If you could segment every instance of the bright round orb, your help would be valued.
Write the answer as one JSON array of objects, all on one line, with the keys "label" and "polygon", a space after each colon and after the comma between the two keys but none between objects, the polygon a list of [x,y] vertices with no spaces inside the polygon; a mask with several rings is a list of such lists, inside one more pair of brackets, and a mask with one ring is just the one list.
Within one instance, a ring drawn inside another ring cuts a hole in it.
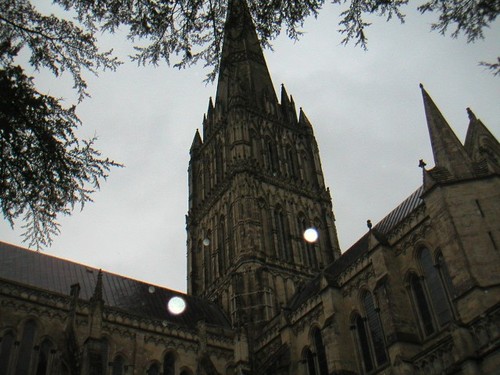
[{"label": "bright round orb", "polygon": [[186,304],[183,298],[179,297],[180,296],[175,296],[170,299],[168,303],[168,310],[171,314],[178,315],[184,312],[186,307]]},{"label": "bright round orb", "polygon": [[316,229],[314,228],[309,228],[305,230],[303,236],[304,238],[307,242],[312,243],[316,242],[319,236],[319,235]]},{"label": "bright round orb", "polygon": [[151,294],[155,292],[155,287],[153,286],[149,286],[148,290]]},{"label": "bright round orb", "polygon": [[206,238],[203,240],[203,245],[206,247],[210,245],[210,239]]}]

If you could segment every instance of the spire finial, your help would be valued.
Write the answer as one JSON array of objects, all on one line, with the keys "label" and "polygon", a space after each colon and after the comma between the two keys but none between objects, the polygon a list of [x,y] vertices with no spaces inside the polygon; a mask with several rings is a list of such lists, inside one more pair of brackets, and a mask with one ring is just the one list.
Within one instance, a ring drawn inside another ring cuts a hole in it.
[{"label": "spire finial", "polygon": [[469,119],[469,120],[473,121],[478,119],[477,118],[470,108],[468,106],[466,109]]}]

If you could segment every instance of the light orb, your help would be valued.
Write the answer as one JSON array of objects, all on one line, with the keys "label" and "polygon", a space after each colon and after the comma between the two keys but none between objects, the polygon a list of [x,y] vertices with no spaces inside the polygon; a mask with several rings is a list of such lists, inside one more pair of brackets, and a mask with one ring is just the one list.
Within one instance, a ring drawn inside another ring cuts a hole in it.
[{"label": "light orb", "polygon": [[314,228],[309,228],[305,230],[303,236],[305,241],[312,243],[316,242],[319,236],[318,231]]},{"label": "light orb", "polygon": [[210,239],[206,238],[203,240],[203,245],[206,247],[210,245]]},{"label": "light orb", "polygon": [[184,312],[186,308],[186,304],[183,298],[182,298],[178,296],[173,296],[169,301],[167,306],[170,313],[174,315],[178,315]]},{"label": "light orb", "polygon": [[151,294],[155,292],[155,287],[153,286],[149,286],[148,290]]}]

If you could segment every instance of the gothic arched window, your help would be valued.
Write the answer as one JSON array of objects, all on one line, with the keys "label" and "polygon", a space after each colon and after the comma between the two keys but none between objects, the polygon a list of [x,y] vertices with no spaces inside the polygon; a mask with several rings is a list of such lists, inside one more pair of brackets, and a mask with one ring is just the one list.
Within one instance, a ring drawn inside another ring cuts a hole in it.
[{"label": "gothic arched window", "polygon": [[203,163],[203,177],[204,197],[207,197],[209,192],[211,188],[211,164],[210,159],[208,156],[204,158]]},{"label": "gothic arched window", "polygon": [[324,226],[321,220],[317,216],[314,220],[314,227],[318,234],[317,240],[310,245],[313,247],[316,266],[319,264],[322,267],[328,259],[323,259],[321,249],[324,248],[328,248],[327,243],[327,231],[322,229]]},{"label": "gothic arched window", "polygon": [[206,237],[203,241],[204,249],[204,262],[205,282],[205,286],[212,282],[213,273],[212,272],[212,255],[211,251],[212,241],[212,234],[210,230],[209,230]]},{"label": "gothic arched window", "polygon": [[224,216],[221,216],[219,221],[218,232],[218,239],[219,271],[219,275],[222,276],[226,269],[227,264],[226,249],[226,231],[225,229],[226,221]]},{"label": "gothic arched window", "polygon": [[374,362],[379,366],[385,364],[388,360],[386,351],[385,346],[384,336],[382,326],[379,315],[375,307],[373,299],[372,294],[368,292],[365,292],[362,297],[362,301],[363,305],[366,315],[366,319],[368,324],[368,328],[371,340],[371,348],[375,361],[371,362]]},{"label": "gothic arched window", "polygon": [[156,363],[154,363],[150,365],[146,373],[148,374],[146,375],[159,375],[160,373],[160,366]]},{"label": "gothic arched window", "polygon": [[8,330],[1,339],[0,352],[0,374],[7,374],[8,369],[11,356],[12,349],[14,341],[14,336],[12,332]]},{"label": "gothic arched window", "polygon": [[279,207],[275,209],[274,215],[275,223],[275,228],[277,240],[278,254],[282,260],[287,261],[292,261],[291,247],[289,242],[290,234],[288,224],[285,216],[282,209]]},{"label": "gothic arched window", "polygon": [[287,146],[286,150],[287,162],[288,177],[296,178],[298,174],[297,159],[296,154],[292,148],[291,146]]},{"label": "gothic arched window", "polygon": [[49,374],[51,373],[49,367],[48,369],[49,363],[49,357],[52,350],[53,345],[51,341],[46,339],[42,343],[39,350],[38,361],[36,375],[44,375]]},{"label": "gothic arched window", "polygon": [[173,353],[169,352],[165,355],[164,359],[163,368],[163,375],[175,375],[175,357]]},{"label": "gothic arched window", "polygon": [[445,286],[447,290],[448,294],[452,298],[456,296],[456,292],[452,282],[452,280],[448,270],[448,268],[444,260],[443,256],[441,252],[438,252],[437,256],[436,257],[436,263],[442,279]]},{"label": "gothic arched window", "polygon": [[304,233],[307,228],[306,220],[303,214],[299,213],[297,220],[298,235],[297,237],[299,242],[300,256],[302,260],[303,265],[311,267],[313,265],[311,261],[311,253],[310,255],[311,248],[310,244],[304,239]]},{"label": "gothic arched window", "polygon": [[123,356],[119,355],[117,355],[114,359],[113,363],[112,364],[112,375],[124,375],[125,369],[125,360]]},{"label": "gothic arched window", "polygon": [[409,280],[409,284],[413,299],[415,303],[418,316],[420,322],[425,336],[430,335],[435,332],[435,329],[427,298],[424,290],[421,281],[417,275],[411,274]]},{"label": "gothic arched window", "polygon": [[357,345],[362,362],[363,368],[365,372],[371,372],[374,368],[372,357],[370,351],[370,347],[368,335],[363,318],[358,314],[356,314],[353,319],[353,323],[352,327],[355,331],[355,337]]},{"label": "gothic arched window", "polygon": [[32,320],[28,320],[24,325],[22,337],[20,344],[16,370],[15,373],[18,374],[28,374],[30,369],[31,362],[32,356],[34,349],[34,342],[36,331],[36,323]]},{"label": "gothic arched window", "polygon": [[298,237],[300,244],[301,252],[303,253],[302,257],[304,265],[315,268],[317,267],[317,260],[316,253],[317,249],[315,244],[309,242],[304,239],[304,233],[308,227],[305,216],[301,212],[298,217],[297,221],[299,232]]},{"label": "gothic arched window", "polygon": [[303,360],[306,366],[307,370],[307,375],[316,375],[315,363],[314,356],[310,349],[307,347],[304,351],[303,356]]},{"label": "gothic arched window", "polygon": [[214,150],[215,156],[215,162],[216,176],[217,184],[219,184],[222,182],[224,173],[223,154],[224,150],[223,147],[219,141],[218,141],[215,146]]},{"label": "gothic arched window", "polygon": [[266,155],[267,166],[270,171],[274,174],[279,172],[279,163],[277,149],[275,144],[270,138],[266,138]]},{"label": "gothic arched window", "polygon": [[317,358],[318,372],[319,375],[328,375],[328,368],[325,349],[320,329],[316,327],[312,332],[312,336],[316,353]]},{"label": "gothic arched window", "polygon": [[444,288],[441,277],[438,270],[434,265],[431,252],[425,247],[420,250],[419,259],[426,286],[429,294],[436,320],[439,326],[443,326],[450,322],[452,318],[448,297]]}]

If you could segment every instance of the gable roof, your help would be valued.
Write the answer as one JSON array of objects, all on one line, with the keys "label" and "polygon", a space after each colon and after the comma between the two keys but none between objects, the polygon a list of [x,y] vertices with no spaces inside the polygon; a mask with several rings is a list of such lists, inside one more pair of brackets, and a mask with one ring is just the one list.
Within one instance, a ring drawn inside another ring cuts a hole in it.
[{"label": "gable roof", "polygon": [[[203,320],[208,324],[229,327],[229,322],[223,311],[216,305],[200,298],[165,288],[151,285],[147,283],[111,273],[102,271],[103,293],[104,306],[115,308],[132,315],[149,319],[160,320],[191,327],[195,325],[197,321]],[[81,287],[79,298],[88,301],[93,295],[97,280],[98,269],[6,243],[0,241],[0,282],[12,282],[32,288],[62,295],[69,296],[71,285],[78,283]],[[184,312],[178,315],[170,313],[167,307],[168,301],[175,296],[183,298],[186,303],[186,308]]]}]

